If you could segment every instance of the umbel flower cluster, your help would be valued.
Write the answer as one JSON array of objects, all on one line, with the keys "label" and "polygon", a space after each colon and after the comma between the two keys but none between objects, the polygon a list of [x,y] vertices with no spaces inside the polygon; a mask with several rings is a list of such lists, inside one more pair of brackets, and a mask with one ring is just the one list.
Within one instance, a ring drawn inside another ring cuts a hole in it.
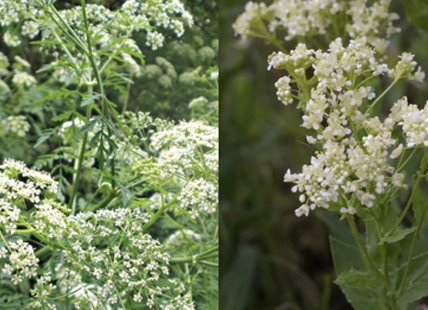
[{"label": "umbel flower cluster", "polygon": [[[129,128],[134,132],[140,132],[142,128],[154,128],[148,131],[147,145],[144,152],[137,152],[126,145],[132,145],[132,141],[118,142],[120,146],[117,152],[117,157],[126,162],[130,169],[125,169],[124,174],[138,177],[147,182],[151,188],[155,189],[159,187],[168,188],[166,195],[168,199],[177,199],[178,205],[172,209],[179,213],[184,212],[195,219],[212,215],[218,210],[218,128],[207,125],[200,121],[182,121],[176,124],[158,119],[152,119],[148,113],[135,113],[127,112],[125,116]],[[152,208],[158,208],[158,195],[154,195],[148,205]],[[149,158],[149,154],[156,155]]]},{"label": "umbel flower cluster", "polygon": [[[333,32],[336,36],[340,36],[339,29],[345,29],[350,38],[366,37],[368,44],[375,48],[378,52],[383,53],[388,44],[388,40],[392,34],[401,31],[392,23],[399,18],[398,14],[389,12],[389,7],[391,0],[374,1],[370,7],[365,0],[309,0],[305,1],[295,0],[275,0],[271,5],[267,6],[263,3],[248,2],[245,7],[245,12],[239,16],[233,26],[235,33],[243,39],[250,37],[263,37],[267,31],[273,33],[277,30],[282,29],[288,32],[284,39],[288,41],[295,38],[311,37],[318,35],[328,35]],[[344,25],[339,26],[333,16],[337,16],[341,21],[345,21]]]},{"label": "umbel flower cluster", "polygon": [[[146,46],[155,51],[164,45],[164,31],[173,31],[178,38],[183,35],[185,27],[191,27],[193,23],[193,17],[179,0],[161,0],[148,2],[139,0],[126,0],[118,10],[112,11],[101,5],[93,4],[85,4],[85,19],[81,5],[69,9],[57,10],[53,5],[54,1],[24,1],[6,0],[0,2],[0,15],[4,17],[0,23],[4,33],[3,37],[5,44],[11,47],[16,47],[30,40],[34,40],[40,35],[42,40],[57,43],[40,45],[40,51],[54,56],[56,60],[46,65],[43,70],[54,70],[54,76],[57,80],[67,84],[73,82],[78,78],[78,83],[95,84],[91,77],[93,72],[85,66],[89,63],[88,52],[93,57],[95,63],[100,64],[109,56],[114,55],[115,60],[122,63],[136,76],[141,75],[141,67],[133,57],[141,58],[142,53],[140,49],[130,37],[133,32],[141,31],[146,33]],[[29,86],[36,82],[31,77],[23,71],[16,75],[14,83],[18,83]],[[85,28],[88,24],[94,51],[89,52],[85,46],[87,39]],[[62,44],[71,38],[73,43],[66,46]]]},{"label": "umbel flower cluster", "polygon": [[[290,74],[283,77],[276,83],[278,99],[287,105],[298,99],[304,113],[302,126],[313,131],[314,135],[307,136],[308,143],[319,146],[309,165],[304,165],[301,173],[292,173],[288,170],[283,180],[296,184],[291,190],[302,193],[299,198],[302,204],[295,212],[297,216],[306,215],[317,207],[328,208],[345,213],[355,214],[359,207],[372,207],[378,197],[405,187],[402,167],[391,165],[391,161],[403,154],[405,150],[428,145],[428,105],[421,111],[414,105],[409,105],[405,97],[394,103],[388,116],[382,120],[372,114],[373,108],[382,98],[385,92],[378,97],[369,84],[381,75],[389,75],[393,80],[392,85],[404,78],[421,82],[425,75],[413,60],[413,55],[404,52],[394,68],[389,68],[386,63],[379,62],[375,51],[368,43],[366,37],[351,40],[348,46],[343,46],[340,37],[332,42],[326,51],[308,49],[305,44],[300,44],[288,54],[275,53],[269,57],[269,67],[285,70]],[[404,146],[394,135],[393,129],[401,125],[405,140]]]},{"label": "umbel flower cluster", "polygon": [[[120,197],[108,208],[70,214],[68,208],[54,200],[58,185],[49,174],[27,168],[24,163],[8,159],[0,167],[0,268],[3,277],[15,285],[30,280],[35,284],[30,288],[31,297],[28,302],[34,309],[60,309],[61,301],[58,296],[68,296],[76,309],[126,309],[131,305],[138,305],[144,308],[179,309],[194,309],[194,301],[188,285],[176,276],[172,276],[170,267],[171,253],[176,248],[182,248],[181,242],[187,238],[203,243],[202,237],[194,230],[175,231],[162,242],[149,233],[146,228],[155,222],[160,211],[187,217],[192,221],[206,221],[205,230],[211,230],[207,219],[214,217],[218,209],[218,132],[216,128],[197,121],[174,123],[152,118],[147,114],[126,113],[128,121],[123,128],[131,132],[129,140],[117,141],[119,145],[116,156],[121,176],[136,183],[144,183],[142,188],[159,192],[143,202],[137,200],[131,207],[124,206]],[[46,257],[45,250],[51,253],[49,266],[41,270],[39,266],[41,259]],[[133,140],[141,141],[139,134],[147,135],[143,143],[147,147],[139,149]],[[129,184],[129,189],[138,191],[139,187],[132,188]]]},{"label": "umbel flower cluster", "polygon": [[[155,49],[163,45],[163,36],[160,32],[156,31],[157,27],[173,30],[177,36],[181,36],[184,32],[184,24],[192,26],[193,20],[191,14],[185,10],[184,6],[180,1],[174,0],[161,0],[149,3],[144,1],[134,0],[127,0],[122,5],[120,9],[116,11],[111,11],[103,6],[94,4],[87,4],[86,7],[89,22],[94,25],[92,30],[103,38],[103,43],[108,44],[110,40],[128,32],[130,27],[134,30],[143,30],[147,31],[147,45]],[[46,10],[47,4],[56,1],[11,1],[7,0],[0,3],[0,14],[4,17],[1,22],[1,27],[8,27],[4,39],[6,44],[13,47],[20,45],[23,38],[33,39],[41,32],[45,13],[49,16],[55,13]],[[80,6],[67,10],[62,10],[59,15],[71,28],[76,29],[83,28],[82,10]],[[42,33],[43,39],[55,38],[56,29],[50,29]],[[80,33],[83,39],[83,33]]]}]

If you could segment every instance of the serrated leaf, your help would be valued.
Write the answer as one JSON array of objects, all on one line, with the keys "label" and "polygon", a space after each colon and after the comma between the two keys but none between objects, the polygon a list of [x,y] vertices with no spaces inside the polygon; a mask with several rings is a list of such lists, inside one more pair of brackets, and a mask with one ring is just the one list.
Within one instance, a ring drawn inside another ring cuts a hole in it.
[{"label": "serrated leaf", "polygon": [[[398,299],[398,304],[401,309],[406,309],[408,305],[428,295],[428,252],[414,258],[411,263],[409,271],[408,282],[402,295]],[[403,264],[400,271],[404,270],[406,266]]]},{"label": "serrated leaf", "polygon": [[82,101],[81,103],[81,107],[84,107],[92,103],[101,98],[101,96],[102,95],[94,93],[96,94],[88,95],[84,96]]},{"label": "serrated leaf", "polygon": [[40,145],[46,141],[53,135],[57,132],[56,131],[55,129],[48,129],[44,131],[41,136],[40,135],[36,143],[33,147],[33,148],[37,148]]},{"label": "serrated leaf", "polygon": [[416,227],[411,227],[413,228],[408,228],[404,229],[400,228],[397,228],[392,235],[385,237],[380,240],[378,244],[381,245],[382,245],[385,243],[394,243],[403,239],[409,234],[415,231]]},{"label": "serrated leaf", "polygon": [[384,281],[373,272],[355,270],[347,271],[340,274],[334,282],[342,287],[346,287],[363,289],[367,289],[376,292],[384,287]]},{"label": "serrated leaf", "polygon": [[88,121],[90,122],[84,125],[79,129],[78,134],[86,133],[87,132],[92,131],[95,126],[97,122],[96,120],[90,120],[92,121]]},{"label": "serrated leaf", "polygon": [[74,111],[72,110],[65,112],[52,118],[51,120],[55,122],[62,122],[67,120],[72,116]]},{"label": "serrated leaf", "polygon": [[126,52],[130,55],[139,59],[140,61],[141,66],[145,66],[145,62],[144,55],[140,54],[142,53],[136,52]]},{"label": "serrated leaf", "polygon": [[[424,276],[424,274],[428,272],[428,252],[426,252],[413,258],[409,266],[407,279],[409,288],[411,289],[412,288],[412,284],[418,281],[418,279]],[[404,272],[407,266],[407,262],[406,260],[400,267],[397,272],[398,274],[398,282],[401,283]]]}]

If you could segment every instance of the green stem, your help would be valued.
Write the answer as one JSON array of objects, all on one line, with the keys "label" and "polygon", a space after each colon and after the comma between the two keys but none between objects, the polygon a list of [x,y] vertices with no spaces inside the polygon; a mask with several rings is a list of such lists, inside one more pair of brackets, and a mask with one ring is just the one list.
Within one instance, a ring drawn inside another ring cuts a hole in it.
[{"label": "green stem", "polygon": [[[106,101],[106,97],[101,77],[100,71],[95,61],[92,48],[92,43],[86,11],[86,7],[85,0],[81,0],[82,12],[84,20],[88,49],[87,55],[90,62],[92,68],[95,74],[95,77],[100,90],[102,106],[102,115],[105,119],[110,120],[110,116],[108,112],[108,105]],[[115,171],[114,162],[114,157],[110,162],[111,171],[112,177],[111,182],[113,190],[115,187],[115,182],[114,175]],[[107,132],[109,137],[113,136],[112,135],[112,131],[110,127],[107,127]]]},{"label": "green stem", "polygon": [[68,207],[71,211],[71,214],[75,214],[76,208],[76,197],[77,189],[82,168],[82,165],[84,157],[88,135],[88,131],[83,134],[83,139],[81,144],[80,153],[78,159],[76,172],[73,179],[73,185],[69,203]]},{"label": "green stem", "polygon": [[14,234],[18,235],[33,234],[31,233],[38,231],[34,229],[19,229],[15,231]]},{"label": "green stem", "polygon": [[365,247],[361,238],[353,216],[351,215],[347,215],[346,218],[350,227],[355,240],[360,251],[367,268],[372,270],[376,273],[382,278],[384,277],[377,267],[368,253]]},{"label": "green stem", "polygon": [[105,207],[115,198],[121,193],[115,189],[111,189],[106,197],[93,207],[86,211],[85,209],[85,212],[94,212]]},{"label": "green stem", "polygon": [[54,6],[52,4],[48,6],[50,10],[52,10],[53,14],[58,18],[60,22],[57,21],[53,16],[51,12],[47,11],[48,14],[59,28],[63,31],[65,35],[69,37],[69,38],[75,45],[77,47],[84,53],[88,53],[85,45],[84,44],[77,35],[71,28],[64,20]]},{"label": "green stem", "polygon": [[199,261],[200,264],[203,264],[211,267],[215,267],[217,268],[219,267],[218,263],[209,262],[204,260]]},{"label": "green stem", "polygon": [[[418,147],[415,147],[410,155],[406,158],[405,162],[401,164],[402,158],[404,158],[404,155],[401,158],[400,156],[400,161],[397,165],[397,167],[398,167],[396,171],[398,172],[405,167],[405,166],[412,158],[418,149]],[[404,154],[404,152],[402,153]]]},{"label": "green stem", "polygon": [[[424,221],[424,215],[427,211],[428,203],[426,203],[421,217],[418,223],[412,239],[411,247],[409,252],[408,259],[405,270],[404,275],[399,288],[397,297],[398,295],[399,297],[402,293],[407,280],[408,275],[416,244],[418,237]],[[412,192],[411,199],[410,197],[408,204],[412,204],[409,202],[413,202],[413,198],[414,194],[419,186],[420,182],[425,171],[427,167],[428,155],[427,150],[424,150],[424,155],[422,160],[421,167],[418,173],[418,178],[415,183],[414,188]]]},{"label": "green stem", "polygon": [[163,195],[161,194],[162,203],[162,207],[152,216],[148,222],[143,225],[143,231],[146,230],[155,223],[160,216],[164,213],[164,211],[177,202],[177,199],[178,195],[177,195],[170,201],[166,204],[163,203]]},{"label": "green stem", "polygon": [[117,49],[116,48],[111,57],[110,55],[109,57],[104,63],[101,67],[100,72],[101,73],[102,73],[113,59],[113,56],[116,56],[121,47],[125,44],[126,41],[131,35],[135,28],[131,27],[125,36],[125,37]]},{"label": "green stem", "polygon": [[380,96],[369,106],[365,113],[366,114],[370,113],[373,108],[376,104],[376,103],[380,101],[393,86],[398,82],[399,78],[396,78]]},{"label": "green stem", "polygon": [[384,237],[390,236],[401,223],[403,220],[412,204],[416,191],[422,181],[423,175],[426,169],[428,157],[428,154],[426,150],[424,150],[424,155],[422,159],[420,164],[420,168],[418,172],[418,176],[413,187],[411,195],[402,213],[399,218],[393,226],[386,234]]},{"label": "green stem", "polygon": [[8,251],[11,252],[12,252],[12,251],[9,246],[8,243],[4,237],[4,236],[1,231],[0,229],[0,237]]},{"label": "green stem", "polygon": [[[358,247],[363,259],[367,269],[370,270],[370,269],[376,273],[380,278],[384,279],[384,275],[382,275],[382,274],[376,266],[366,249],[360,236],[359,232],[355,223],[354,217],[351,215],[346,215],[346,218]],[[381,292],[376,292],[376,295],[379,303],[382,309],[386,310],[387,309],[385,305],[382,297],[380,293]]]},{"label": "green stem", "polygon": [[48,243],[47,237],[46,239],[43,235],[42,235],[38,233],[36,229],[35,229],[28,223],[26,221],[20,214],[18,218],[18,219],[20,223],[24,226],[31,232],[32,236],[36,237],[39,240],[44,243]]},{"label": "green stem", "polygon": [[47,245],[35,252],[35,256],[39,258],[40,259],[44,257],[45,257],[51,253],[52,253],[52,247],[48,245]]},{"label": "green stem", "polygon": [[189,263],[193,262],[200,261],[207,258],[216,257],[219,255],[213,252],[219,251],[218,250],[218,246],[203,252],[203,253],[187,257],[175,258],[171,258],[169,262],[172,263]]}]

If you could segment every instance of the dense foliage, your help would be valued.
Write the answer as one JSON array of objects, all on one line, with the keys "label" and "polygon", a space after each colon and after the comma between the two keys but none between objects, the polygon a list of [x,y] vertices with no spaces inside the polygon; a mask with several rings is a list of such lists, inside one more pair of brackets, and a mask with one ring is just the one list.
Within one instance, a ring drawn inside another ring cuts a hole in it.
[{"label": "dense foliage", "polygon": [[[218,203],[217,63],[216,4],[210,0],[203,4],[209,10],[195,18],[195,4],[173,0],[145,1],[1,1],[0,7],[3,43],[0,56],[0,142],[5,146],[0,151],[0,228],[1,308],[76,309],[211,309],[217,307]],[[193,62],[183,62],[178,51],[181,44],[197,54]],[[194,84],[180,83],[188,73]]]}]

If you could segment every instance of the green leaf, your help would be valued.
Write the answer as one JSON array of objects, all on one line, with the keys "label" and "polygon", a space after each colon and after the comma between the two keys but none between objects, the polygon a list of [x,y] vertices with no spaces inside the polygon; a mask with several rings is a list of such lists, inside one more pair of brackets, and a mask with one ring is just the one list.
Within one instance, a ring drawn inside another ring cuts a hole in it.
[{"label": "green leaf", "polygon": [[55,122],[62,122],[67,120],[72,116],[74,111],[72,110],[71,110],[63,113],[52,118],[51,120]]},{"label": "green leaf", "polygon": [[[359,252],[356,244],[352,236],[350,242],[342,241],[330,236],[330,245],[336,274],[340,274],[351,270],[352,269],[364,269],[364,263],[360,253]],[[376,297],[372,291],[367,289],[345,287],[341,287],[342,290],[350,304],[352,304],[353,308],[357,310],[378,309],[379,307]]]},{"label": "green leaf", "polygon": [[418,28],[427,32],[428,32],[428,21],[427,17],[428,13],[428,0],[400,0],[400,2],[403,6],[405,8],[405,12],[407,17],[412,24]]},{"label": "green leaf", "polygon": [[[402,295],[398,299],[398,303],[401,308],[405,309],[409,304],[422,298],[428,295],[428,252],[425,253],[413,258],[409,267],[409,271],[406,284]],[[400,285],[407,263],[403,263],[398,271],[399,275],[399,280],[401,280],[396,282]]]},{"label": "green leaf", "polygon": [[335,238],[330,235],[330,246],[336,274],[340,274],[343,272],[348,271],[352,269],[360,269],[364,268],[364,263],[356,245],[355,241],[351,242],[344,242]]},{"label": "green leaf", "polygon": [[92,103],[101,98],[101,95],[96,93],[95,94],[89,95],[84,96],[82,99],[83,99],[81,103],[81,107],[84,107]]},{"label": "green leaf", "polygon": [[[427,270],[428,272],[428,252],[426,252],[413,258],[409,267],[409,269],[407,279],[408,283],[413,283],[417,281],[417,279],[421,277]],[[404,274],[405,269],[407,265],[407,259],[400,267],[397,272],[399,275],[400,282]]]},{"label": "green leaf", "polygon": [[365,233],[366,237],[366,247],[370,256],[372,257],[373,261],[377,264],[381,264],[382,260],[381,253],[381,249],[378,244],[379,244],[379,236],[378,223],[373,219],[366,219],[364,221],[366,229]]},{"label": "green leaf", "polygon": [[131,51],[127,52],[129,54],[134,57],[138,58],[140,61],[140,63],[143,67],[145,64],[144,54],[143,56],[141,53],[135,52],[129,52]]},{"label": "green leaf", "polygon": [[380,290],[384,287],[384,281],[380,278],[373,272],[354,270],[351,271],[343,272],[337,278],[334,282],[343,287],[349,287],[354,288],[367,289],[376,292]]},{"label": "green leaf", "polygon": [[37,148],[40,145],[46,141],[53,135],[56,133],[56,129],[48,129],[44,131],[38,139],[36,143],[33,147],[33,148]]},{"label": "green leaf", "polygon": [[382,245],[385,243],[394,243],[403,239],[408,235],[413,232],[415,231],[416,227],[411,227],[413,228],[408,228],[404,229],[400,228],[397,228],[392,235],[385,237],[380,240],[378,244],[381,245]]},{"label": "green leaf", "polygon": [[99,121],[99,116],[91,118],[91,119],[88,123],[84,125],[79,129],[78,134],[80,134],[91,131],[95,126],[98,121]]},{"label": "green leaf", "polygon": [[331,236],[337,240],[354,245],[356,246],[355,241],[351,232],[345,221],[339,221],[339,217],[337,214],[330,212],[320,212],[316,212],[316,216],[328,226]]}]

